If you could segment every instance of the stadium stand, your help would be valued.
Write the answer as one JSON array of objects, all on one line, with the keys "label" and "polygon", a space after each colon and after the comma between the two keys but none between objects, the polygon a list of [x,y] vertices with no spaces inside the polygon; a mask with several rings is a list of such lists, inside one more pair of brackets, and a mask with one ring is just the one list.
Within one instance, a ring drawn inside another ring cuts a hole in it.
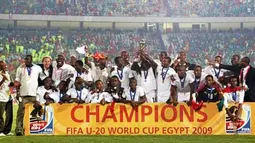
[{"label": "stadium stand", "polygon": [[4,0],[4,1],[0,8],[2,13],[9,14],[9,13],[16,14],[27,14],[50,15],[71,15],[94,16],[138,16],[155,15],[159,14],[160,10],[160,0],[145,0],[141,1],[135,0],[37,0],[33,1],[21,0],[13,0],[15,1]]},{"label": "stadium stand", "polygon": [[14,1],[7,0],[3,0],[0,7],[0,12],[7,14],[11,13],[14,14],[25,14],[48,15],[69,15],[92,16],[157,16],[161,14],[166,15],[172,17],[192,17],[196,16],[201,17],[246,17],[255,16],[254,7],[254,0],[202,0],[198,1],[194,0],[181,0],[183,1],[175,0],[141,0],[143,1],[135,0],[32,0],[12,0]]},{"label": "stadium stand", "polygon": [[175,0],[166,0],[165,3],[167,3],[167,15],[171,17],[190,17],[194,16],[203,17],[246,17],[253,16],[255,15],[254,8],[254,0],[198,0],[200,1],[194,0],[181,0],[183,1]]}]

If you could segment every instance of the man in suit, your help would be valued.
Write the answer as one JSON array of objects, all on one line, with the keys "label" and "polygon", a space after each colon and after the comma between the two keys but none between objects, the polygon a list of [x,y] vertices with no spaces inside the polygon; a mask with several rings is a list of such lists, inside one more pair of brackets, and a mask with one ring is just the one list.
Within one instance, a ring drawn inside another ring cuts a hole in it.
[{"label": "man in suit", "polygon": [[240,85],[246,88],[245,96],[244,98],[244,102],[255,102],[255,70],[250,64],[250,59],[248,57],[244,57],[243,59],[242,57],[240,64],[241,68],[239,78]]},{"label": "man in suit", "polygon": [[240,56],[236,54],[234,54],[231,59],[231,64],[233,65],[226,65],[219,63],[213,63],[213,65],[215,68],[228,70],[229,71],[225,71],[223,77],[224,77],[221,82],[223,85],[227,85],[230,81],[230,77],[234,76],[238,77],[240,73],[241,68],[239,64],[240,58]]},{"label": "man in suit", "polygon": [[234,75],[235,76],[239,76],[241,68],[239,64],[240,58],[240,56],[236,54],[232,56],[231,63],[232,65],[217,64],[216,62],[215,66],[220,68],[221,69],[225,69],[231,71]]}]

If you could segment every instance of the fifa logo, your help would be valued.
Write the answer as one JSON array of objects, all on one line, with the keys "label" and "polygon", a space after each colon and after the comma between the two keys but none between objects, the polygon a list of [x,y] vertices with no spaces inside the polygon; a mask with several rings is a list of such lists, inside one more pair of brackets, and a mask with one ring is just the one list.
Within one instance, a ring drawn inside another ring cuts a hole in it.
[{"label": "fifa logo", "polygon": [[[226,133],[229,134],[251,134],[251,109],[250,105],[244,104],[243,104],[242,108],[241,115],[236,121],[232,121],[228,116],[226,113]],[[237,114],[237,107],[235,106],[233,106],[229,109],[232,114]]]},{"label": "fifa logo", "polygon": [[53,134],[54,116],[54,111],[53,107],[49,106],[41,106],[41,105],[37,107],[32,107],[34,108],[30,113],[30,134]]}]

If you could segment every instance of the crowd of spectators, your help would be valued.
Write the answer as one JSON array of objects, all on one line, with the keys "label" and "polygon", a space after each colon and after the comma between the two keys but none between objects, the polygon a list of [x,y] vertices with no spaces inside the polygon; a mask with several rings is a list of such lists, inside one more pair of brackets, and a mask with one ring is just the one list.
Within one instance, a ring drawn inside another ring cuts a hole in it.
[{"label": "crowd of spectators", "polygon": [[125,50],[130,51],[130,53],[136,54],[135,53],[139,47],[139,42],[144,39],[146,40],[147,44],[147,45],[146,49],[149,51],[153,51],[159,47],[160,47],[160,45],[158,35],[156,32],[145,32],[145,31],[141,29],[135,30],[115,30],[113,31],[109,29],[85,29],[83,30],[75,30],[71,31],[70,37],[68,41],[68,45],[71,47],[79,47],[84,45],[88,45],[92,52],[92,53],[99,52],[107,53],[108,55],[112,55],[114,56],[117,52]]},{"label": "crowd of spectators", "polygon": [[[9,70],[12,71],[22,62],[22,58],[23,58],[25,54],[32,54],[33,58],[36,63],[41,62],[42,57],[52,55],[50,56],[55,56],[57,52],[63,52],[63,42],[64,38],[60,30],[56,29],[53,29],[49,30],[38,28],[40,29],[20,28],[16,29],[8,28],[6,29],[0,29],[0,47],[1,59],[7,62],[9,66]],[[12,73],[10,74],[14,74],[16,73]]]},{"label": "crowd of spectators", "polygon": [[167,15],[171,17],[190,17],[194,16],[205,17],[244,17],[255,16],[255,10],[254,12],[255,4],[254,0],[166,0],[167,6]]},{"label": "crowd of spectators", "polygon": [[151,16],[166,15],[172,17],[191,17],[195,16],[204,17],[234,17],[255,16],[255,1],[253,0],[1,0],[0,13],[10,14],[8,13],[17,14],[29,14],[52,15],[69,15],[92,16]]},{"label": "crowd of spectators", "polygon": [[70,15],[91,16],[140,16],[155,15],[159,14],[160,10],[160,0],[141,0],[143,1],[137,0],[1,0],[0,13],[10,14],[8,13],[17,14],[29,14],[52,15]]},{"label": "crowd of spectators", "polygon": [[[242,56],[249,56],[251,59],[251,64],[254,65],[255,58],[255,29],[244,29],[244,31],[238,30],[212,30],[211,32],[201,31],[193,31],[171,32],[162,35],[165,46],[164,48],[160,43],[160,35],[156,32],[146,32],[142,29],[134,30],[121,30],[99,29],[85,29],[81,30],[75,29],[70,31],[68,35],[63,34],[60,29],[25,29],[21,28],[15,29],[9,28],[11,29],[0,29],[0,48],[1,58],[7,62],[9,66],[9,70],[12,71],[22,62],[22,58],[26,54],[32,54],[35,63],[40,63],[43,56],[50,56],[55,57],[58,53],[63,53],[66,57],[70,56],[75,49],[82,46],[87,45],[92,53],[99,52],[105,53],[111,61],[117,53],[124,50],[129,51],[131,56],[135,57],[141,40],[145,40],[147,45],[146,49],[152,56],[156,55],[165,48],[173,60],[179,51],[186,50],[189,62],[205,66],[206,62],[212,60],[216,55],[220,55],[224,57],[223,60],[224,63],[230,64],[230,59],[233,54],[239,54]],[[79,55],[76,52],[75,55]]]},{"label": "crowd of spectators", "polygon": [[168,53],[171,55],[177,55],[178,52],[182,50],[186,50],[188,55],[188,59],[191,63],[195,63],[201,65],[205,65],[207,61],[213,60],[215,56],[220,55],[223,57],[223,62],[229,64],[230,64],[231,59],[232,54],[239,54],[242,56],[246,56],[250,57],[253,65],[254,65],[255,49],[255,29],[244,29],[243,31],[239,30],[212,30],[211,32],[201,31],[191,31],[173,32],[163,35],[165,44],[167,48]]},{"label": "crowd of spectators", "polygon": [[[121,30],[99,29],[84,29],[82,30],[78,29],[72,30],[67,34],[63,34],[60,29],[30,29],[21,28],[15,29],[10,28],[6,29],[0,29],[0,47],[1,59],[7,62],[9,66],[9,70],[13,71],[20,63],[25,54],[32,54],[34,63],[40,63],[43,56],[47,56],[56,57],[56,55],[60,53],[65,55],[68,59],[72,55],[76,56],[80,55],[76,52],[73,52],[77,49],[75,48],[87,45],[92,53],[98,52],[102,52],[108,55],[109,59],[113,61],[115,54],[123,50],[130,51],[131,55],[136,56],[135,53],[139,48],[139,44],[141,40],[145,39],[147,44],[146,51],[154,53],[161,51],[160,47],[159,36],[157,32],[146,32],[142,29],[138,30]],[[15,72],[11,73],[15,75]]]}]

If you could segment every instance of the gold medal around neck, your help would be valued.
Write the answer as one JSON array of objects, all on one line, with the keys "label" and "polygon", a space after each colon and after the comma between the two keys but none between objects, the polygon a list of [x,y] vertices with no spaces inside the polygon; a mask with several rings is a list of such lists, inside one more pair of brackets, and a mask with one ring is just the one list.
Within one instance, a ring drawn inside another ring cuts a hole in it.
[{"label": "gold medal around neck", "polygon": [[27,76],[27,80],[30,80],[31,78],[31,76]]}]

